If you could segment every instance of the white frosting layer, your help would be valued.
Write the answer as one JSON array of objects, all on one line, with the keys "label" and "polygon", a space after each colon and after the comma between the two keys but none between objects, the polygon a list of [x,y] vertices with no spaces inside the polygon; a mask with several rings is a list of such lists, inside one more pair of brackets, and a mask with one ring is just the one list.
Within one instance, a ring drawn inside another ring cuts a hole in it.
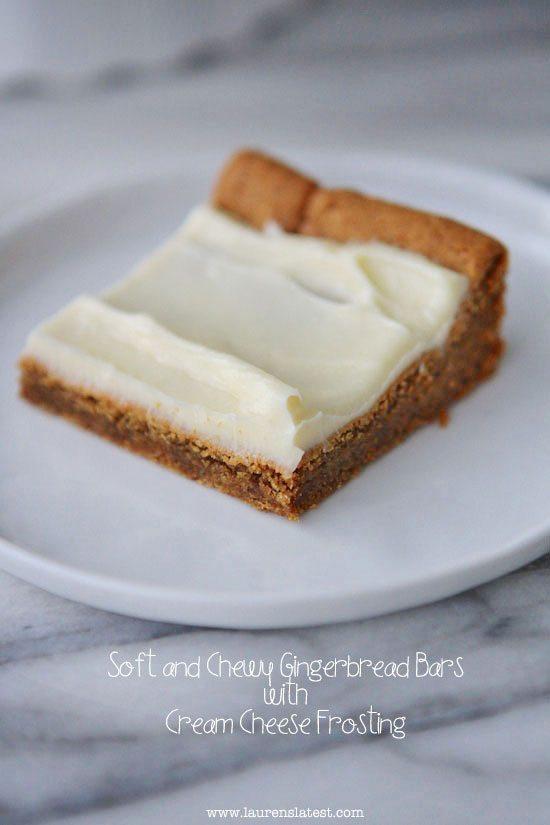
[{"label": "white frosting layer", "polygon": [[257,457],[291,473],[305,451],[372,406],[394,379],[421,354],[443,343],[467,286],[467,279],[414,254],[379,243],[341,244],[285,234],[275,227],[260,233],[207,206],[198,208],[179,231],[125,280],[99,298],[81,297],[32,333],[25,350],[69,382],[135,403],[187,433],[193,433],[239,455]]}]

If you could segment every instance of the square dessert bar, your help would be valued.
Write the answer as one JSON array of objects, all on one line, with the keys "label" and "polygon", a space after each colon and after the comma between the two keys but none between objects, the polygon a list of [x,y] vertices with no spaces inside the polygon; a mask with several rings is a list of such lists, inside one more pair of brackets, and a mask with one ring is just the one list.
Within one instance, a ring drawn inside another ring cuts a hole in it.
[{"label": "square dessert bar", "polygon": [[209,203],[194,210],[180,229],[125,279],[100,296],[80,296],[33,331],[21,356],[21,395],[29,401],[218,490],[292,519],[312,508],[421,425],[446,415],[448,406],[494,372],[504,347],[500,336],[507,251],[497,240],[455,221],[345,190],[330,190],[278,161],[247,149],[231,157],[221,174]]}]

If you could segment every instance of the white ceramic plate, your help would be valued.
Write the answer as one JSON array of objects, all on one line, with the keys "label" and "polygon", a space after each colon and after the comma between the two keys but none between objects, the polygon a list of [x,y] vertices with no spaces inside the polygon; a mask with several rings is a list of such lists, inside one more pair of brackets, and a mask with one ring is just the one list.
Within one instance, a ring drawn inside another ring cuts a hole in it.
[{"label": "white ceramic plate", "polygon": [[388,157],[293,157],[331,183],[352,185],[463,219],[500,236],[512,251],[506,334],[509,349],[498,375],[453,409],[449,428],[426,427],[297,523],[256,511],[240,502],[200,486],[25,404],[16,397],[16,360],[29,328],[80,292],[99,290],[117,278],[179,223],[190,206],[203,197],[215,169],[207,167],[85,194],[70,202],[46,205],[5,225],[0,244],[0,419],[0,565],[11,573],[62,596],[121,613],[176,622],[232,627],[273,627],[330,622],[370,616],[441,598],[509,571],[540,554],[550,533],[550,246],[550,198],[528,184],[477,171]]}]

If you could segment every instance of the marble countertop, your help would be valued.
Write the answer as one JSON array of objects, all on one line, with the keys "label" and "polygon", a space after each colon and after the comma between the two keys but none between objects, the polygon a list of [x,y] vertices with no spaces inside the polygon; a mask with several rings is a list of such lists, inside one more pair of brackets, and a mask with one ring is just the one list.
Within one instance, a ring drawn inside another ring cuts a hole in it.
[{"label": "marble countertop", "polygon": [[[546,823],[549,799],[550,667],[548,653],[550,641],[550,555],[540,561],[495,582],[439,603],[377,619],[330,627],[268,632],[219,631],[166,625],[120,617],[63,601],[1,573],[0,630],[0,819],[3,823],[48,822],[67,817],[69,822],[98,823],[201,822],[206,807],[302,807],[364,808],[370,823],[472,822],[476,823]],[[277,659],[288,650],[302,659],[372,656],[389,661],[424,651],[431,660],[463,657],[464,677],[423,680],[323,681],[312,690],[310,712],[327,707],[334,713],[354,717],[371,704],[386,716],[407,715],[407,738],[330,736],[169,735],[164,718],[173,707],[201,717],[238,715],[244,708],[262,709],[261,684],[252,680],[194,680],[107,677],[116,670],[108,657],[115,650],[117,664],[152,649],[161,661],[197,659],[219,651],[228,659]]]},{"label": "marble countertop", "polygon": [[[372,825],[462,822],[541,825],[548,821],[550,798],[550,555],[522,570],[444,602],[372,620],[330,627],[268,632],[219,631],[167,625],[121,617],[68,602],[0,573],[0,823],[8,825],[57,821],[94,824],[206,822],[205,808],[361,808]],[[235,3],[232,16],[213,4],[214,29],[203,12],[180,29],[171,3],[162,1],[168,15],[163,27],[136,13],[136,37],[152,31],[139,61],[129,32],[122,42],[98,34],[84,61],[36,35],[59,21],[44,11],[44,27],[16,15],[21,47],[12,44],[0,65],[0,215],[10,214],[52,191],[71,193],[105,182],[183,166],[205,151],[222,158],[232,147],[251,142],[276,150],[313,146],[337,152],[383,149],[496,167],[550,182],[550,139],[547,8],[545,3],[406,3],[283,2]],[[171,735],[164,724],[168,709],[181,708],[193,716],[238,715],[243,708],[263,708],[261,680],[109,678],[111,651],[132,661],[142,651],[154,651],[159,661],[196,659],[220,650],[227,659],[278,659],[287,650],[304,660],[367,656],[390,662],[424,651],[431,660],[462,657],[464,675],[415,679],[325,680],[312,687],[309,709],[355,717],[371,704],[386,716],[407,715],[407,738],[321,734],[317,736]]]}]

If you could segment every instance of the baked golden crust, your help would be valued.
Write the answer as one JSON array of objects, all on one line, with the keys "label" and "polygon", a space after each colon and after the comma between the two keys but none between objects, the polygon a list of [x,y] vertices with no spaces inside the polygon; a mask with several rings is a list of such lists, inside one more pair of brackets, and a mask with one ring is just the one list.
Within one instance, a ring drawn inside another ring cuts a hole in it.
[{"label": "baked golden crust", "polygon": [[340,242],[376,240],[418,253],[443,266],[465,275],[475,284],[488,272],[498,259],[506,257],[506,250],[500,242],[485,234],[448,218],[398,205],[350,191],[317,189],[308,200],[303,220],[299,231],[304,234],[333,239]]},{"label": "baked golden crust", "polygon": [[171,425],[136,405],[68,383],[31,356],[20,360],[20,394],[26,400],[51,412],[62,416],[132,451],[173,469],[202,484],[240,498],[260,509],[270,510],[292,518],[296,516],[291,493],[292,479],[267,464],[252,460],[246,461],[194,435],[175,430]]},{"label": "baked golden crust", "polygon": [[270,466],[231,455],[192,435],[176,432],[141,409],[67,384],[34,359],[26,358],[21,361],[21,395],[31,402],[66,417],[130,449],[155,460],[203,483],[242,499],[260,509],[273,511],[292,519],[316,505],[358,473],[367,464],[384,454],[421,425],[436,419],[445,420],[448,405],[471,390],[495,370],[504,347],[499,332],[504,309],[504,278],[507,266],[507,251],[497,240],[452,220],[347,191],[320,189],[315,182],[275,160],[249,149],[235,154],[223,170],[212,197],[214,205],[261,229],[271,219],[288,231],[342,241],[374,239],[414,251],[469,277],[470,285],[444,346],[422,356],[393,383],[373,408],[306,453],[291,477]]},{"label": "baked golden crust", "polygon": [[243,150],[233,155],[222,171],[212,196],[214,206],[232,213],[242,220],[257,228],[263,228],[266,223],[273,221],[280,225],[286,232],[298,232],[302,221],[306,205],[316,187],[317,183],[282,163],[263,154],[252,150]]},{"label": "baked golden crust", "polygon": [[258,228],[273,219],[287,231],[332,239],[340,242],[376,240],[419,253],[441,265],[467,276],[475,284],[494,266],[498,259],[506,259],[506,249],[499,241],[477,230],[451,219],[347,190],[321,188],[313,181],[280,162],[248,148],[233,155],[223,169],[212,197],[213,204]]}]

